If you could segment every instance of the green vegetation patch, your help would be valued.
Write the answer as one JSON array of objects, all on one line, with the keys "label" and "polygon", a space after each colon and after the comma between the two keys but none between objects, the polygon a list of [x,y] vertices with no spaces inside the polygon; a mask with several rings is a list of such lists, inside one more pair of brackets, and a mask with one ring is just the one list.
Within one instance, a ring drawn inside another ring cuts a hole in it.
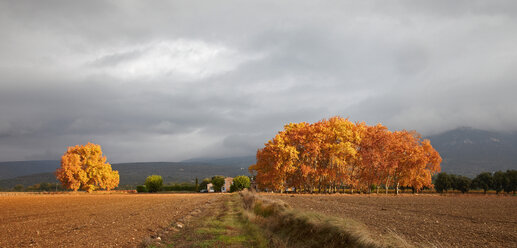
[{"label": "green vegetation patch", "polygon": [[207,215],[194,221],[187,228],[176,233],[172,236],[166,239],[160,245],[154,245],[154,247],[267,247],[268,241],[264,237],[260,228],[243,217],[244,210],[241,203],[240,198],[236,193],[227,197],[223,204],[220,203],[204,211],[211,211]]},{"label": "green vegetation patch", "polygon": [[242,208],[239,197],[236,195],[232,195],[230,200],[225,202],[224,207],[217,217],[211,217],[205,221],[205,225],[196,230],[196,234],[200,235],[201,240],[197,243],[195,247],[266,247],[266,241],[260,234],[260,229],[249,225],[253,225],[242,218]]}]

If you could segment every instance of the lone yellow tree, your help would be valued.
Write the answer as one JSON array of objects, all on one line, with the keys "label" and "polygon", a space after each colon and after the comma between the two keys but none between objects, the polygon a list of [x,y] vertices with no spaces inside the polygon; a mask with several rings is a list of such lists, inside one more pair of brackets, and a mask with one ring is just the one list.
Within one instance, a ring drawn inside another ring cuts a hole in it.
[{"label": "lone yellow tree", "polygon": [[98,189],[103,189],[110,190],[118,186],[119,182],[119,175],[118,171],[113,171],[110,164],[106,162],[106,157],[102,155],[101,145],[89,143],[85,145],[77,145],[73,147],[68,147],[67,152],[62,156],[61,163],[61,168],[57,169],[56,176],[65,188],[75,190],[82,189],[88,192],[91,192]]}]

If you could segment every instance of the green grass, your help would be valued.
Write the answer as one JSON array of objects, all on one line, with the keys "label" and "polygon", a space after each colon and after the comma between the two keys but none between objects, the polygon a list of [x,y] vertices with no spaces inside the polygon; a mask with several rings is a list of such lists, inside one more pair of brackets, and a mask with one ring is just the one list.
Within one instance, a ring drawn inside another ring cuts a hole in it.
[{"label": "green grass", "polygon": [[202,247],[266,247],[264,238],[260,234],[260,229],[249,222],[242,218],[242,212],[243,210],[238,195],[234,194],[229,200],[225,202],[225,206],[219,216],[215,217],[211,217],[206,221],[206,225],[196,230],[196,233],[204,236],[204,239],[196,243],[197,246]]},{"label": "green grass", "polygon": [[159,247],[244,247],[267,247],[268,241],[263,237],[261,228],[250,222],[247,218],[243,218],[244,211],[240,197],[236,194],[231,194],[225,200],[223,205],[221,201],[208,210],[209,215],[201,217],[197,220],[188,228],[174,234],[171,238],[164,242]]}]

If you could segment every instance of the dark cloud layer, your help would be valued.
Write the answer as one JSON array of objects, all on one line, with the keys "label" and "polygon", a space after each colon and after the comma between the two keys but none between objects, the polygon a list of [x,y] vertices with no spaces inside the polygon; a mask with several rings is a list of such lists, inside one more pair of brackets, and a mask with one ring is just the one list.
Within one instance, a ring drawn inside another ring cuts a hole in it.
[{"label": "dark cloud layer", "polygon": [[288,122],[315,121],[338,114],[354,121],[380,122],[394,129],[414,129],[427,135],[462,126],[504,131],[517,131],[516,85],[517,45],[517,4],[513,1],[342,1],[320,3],[305,1],[210,2],[202,1],[36,1],[2,1],[0,9],[0,161],[34,159],[58,159],[68,146],[92,141],[101,144],[110,160],[116,162],[143,161],[176,161],[193,157],[237,156],[252,154]]}]

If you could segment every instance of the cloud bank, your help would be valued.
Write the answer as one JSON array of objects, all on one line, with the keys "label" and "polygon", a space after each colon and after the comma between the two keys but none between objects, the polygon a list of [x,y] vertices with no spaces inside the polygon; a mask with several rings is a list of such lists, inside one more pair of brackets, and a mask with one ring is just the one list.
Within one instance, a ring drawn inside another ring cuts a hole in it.
[{"label": "cloud bank", "polygon": [[226,1],[215,3],[203,1],[155,1],[151,3],[136,1],[43,1],[2,1],[0,9],[0,161],[35,159],[58,159],[68,146],[90,142],[100,143],[111,162],[151,161],[177,161],[194,157],[242,156],[252,154],[288,122],[315,121],[337,115],[372,124],[381,122],[392,129],[413,129],[428,135],[463,126],[502,131],[517,131],[517,101],[513,94],[517,91],[517,32],[517,3],[513,1],[394,1],[340,1],[320,3],[309,1]]}]

